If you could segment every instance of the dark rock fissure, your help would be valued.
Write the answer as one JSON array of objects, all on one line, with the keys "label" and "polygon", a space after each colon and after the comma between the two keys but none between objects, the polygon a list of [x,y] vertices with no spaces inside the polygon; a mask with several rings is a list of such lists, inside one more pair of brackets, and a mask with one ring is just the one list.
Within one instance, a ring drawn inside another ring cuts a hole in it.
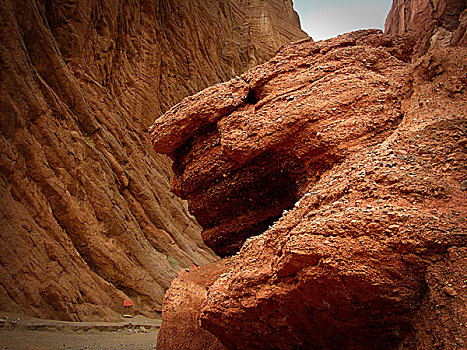
[{"label": "dark rock fissure", "polygon": [[255,90],[250,88],[249,92],[248,93],[246,98],[246,102],[247,104],[251,104],[255,105],[258,101],[259,103],[259,97],[258,99],[257,94]]}]

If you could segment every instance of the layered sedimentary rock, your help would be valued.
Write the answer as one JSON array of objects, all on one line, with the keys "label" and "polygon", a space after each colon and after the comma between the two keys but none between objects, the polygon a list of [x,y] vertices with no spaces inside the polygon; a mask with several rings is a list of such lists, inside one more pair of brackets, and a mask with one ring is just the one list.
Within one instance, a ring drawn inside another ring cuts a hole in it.
[{"label": "layered sedimentary rock", "polygon": [[[206,295],[198,293],[190,327],[212,340],[212,334],[223,344],[217,348],[245,349],[258,348],[298,349],[393,349],[403,341],[408,348],[439,343],[447,348],[465,345],[465,318],[455,310],[465,299],[467,282],[460,277],[466,271],[462,264],[466,243],[466,137],[465,100],[467,56],[464,48],[437,49],[411,65],[413,42],[410,38],[387,36],[378,31],[359,31],[321,42],[304,41],[285,47],[270,61],[228,82],[216,85],[182,101],[155,122],[150,135],[156,151],[170,155],[174,161],[173,191],[188,200],[190,208],[204,228],[202,235],[207,245],[220,255],[233,255],[233,267],[211,266],[219,276],[216,281],[200,279],[203,268],[180,276],[169,291],[159,343],[161,349],[190,348],[190,338],[170,337],[176,324],[183,324],[184,312],[174,306],[181,302],[189,309],[190,286],[207,290]],[[448,319],[446,329],[432,325],[434,332],[429,332],[423,325]],[[442,314],[435,310],[445,304]]]},{"label": "layered sedimentary rock", "polygon": [[467,46],[467,13],[465,0],[394,0],[390,11],[386,20],[385,27],[386,33],[394,35],[410,34],[417,38],[416,52],[418,56],[422,55],[432,48],[450,46]]},{"label": "layered sedimentary rock", "polygon": [[[282,51],[271,61],[230,81],[207,89],[184,100],[155,122],[151,135],[156,151],[169,154],[174,161],[175,177],[172,184],[173,192],[189,201],[190,209],[202,226],[204,242],[219,255],[228,255],[237,252],[247,237],[263,232],[282,215],[283,211],[291,208],[303,194],[311,179],[318,179],[330,166],[330,158],[335,162],[343,161],[354,140],[368,139],[377,130],[379,135],[400,123],[400,102],[406,65],[404,61],[409,57],[412,47],[409,41],[379,36],[370,37],[354,34],[315,45],[310,41]],[[342,81],[341,86],[336,86],[336,81]],[[381,49],[386,44],[390,49]]]},{"label": "layered sedimentary rock", "polygon": [[[156,116],[184,97],[214,83],[227,79],[272,56],[275,47],[304,37],[290,2],[276,1],[184,1],[168,0],[146,1],[115,1],[87,0],[65,1],[30,1],[0,0],[1,33],[0,40],[0,243],[0,308],[5,311],[19,312],[34,316],[75,320],[102,320],[117,317],[123,310],[122,299],[132,298],[137,312],[149,315],[160,310],[164,293],[179,268],[213,261],[216,257],[201,241],[199,227],[182,202],[169,192],[170,160],[153,152],[145,132]],[[280,16],[282,25],[268,27],[254,21],[259,15],[273,22]],[[262,37],[269,35],[280,40],[265,44]],[[285,24],[297,27],[283,32]]]},{"label": "layered sedimentary rock", "polygon": [[236,1],[231,1],[233,8],[239,9],[244,8],[243,12],[234,10],[235,22],[239,31],[248,33],[247,38],[252,38],[252,43],[256,43],[252,51],[262,60],[256,60],[257,64],[264,61],[264,57],[271,58],[280,47],[298,39],[303,39],[308,37],[300,28],[300,22],[298,14],[293,10],[293,0],[275,0],[271,1],[257,0],[238,0]]}]

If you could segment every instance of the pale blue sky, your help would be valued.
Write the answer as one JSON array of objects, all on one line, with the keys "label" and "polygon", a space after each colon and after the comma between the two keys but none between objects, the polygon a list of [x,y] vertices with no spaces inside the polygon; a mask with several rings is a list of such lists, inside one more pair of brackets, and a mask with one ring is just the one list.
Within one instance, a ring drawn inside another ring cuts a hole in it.
[{"label": "pale blue sky", "polygon": [[343,33],[359,29],[374,28],[383,29],[385,19],[392,4],[392,0],[293,0],[295,9],[298,13],[300,17],[302,28],[316,41],[330,38]]}]

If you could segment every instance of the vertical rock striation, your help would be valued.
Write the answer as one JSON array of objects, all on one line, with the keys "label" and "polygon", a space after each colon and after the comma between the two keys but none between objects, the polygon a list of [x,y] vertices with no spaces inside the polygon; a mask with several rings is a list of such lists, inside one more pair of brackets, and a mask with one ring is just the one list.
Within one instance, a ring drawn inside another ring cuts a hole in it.
[{"label": "vertical rock striation", "polygon": [[432,48],[450,46],[467,46],[467,13],[465,0],[394,0],[392,6],[385,23],[385,33],[393,35],[409,34],[417,38],[417,43],[416,52],[418,56],[422,55]]},{"label": "vertical rock striation", "polygon": [[[157,154],[147,144],[146,130],[154,118],[184,97],[214,83],[225,80],[270,57],[278,46],[304,37],[290,1],[179,1],[175,0],[133,1],[76,0],[70,1],[0,0],[0,83],[0,274],[0,304],[3,311],[19,312],[34,316],[72,320],[103,320],[117,317],[121,310],[122,298],[132,298],[138,312],[148,315],[160,311],[164,293],[178,270],[194,263],[203,264],[215,260],[215,255],[201,242],[199,225],[188,212],[186,205],[169,192],[170,160]],[[270,24],[280,17],[285,24],[277,26]],[[257,22],[257,18],[267,19],[269,26]],[[275,39],[263,44],[264,35]],[[289,25],[297,27],[282,32]]]}]

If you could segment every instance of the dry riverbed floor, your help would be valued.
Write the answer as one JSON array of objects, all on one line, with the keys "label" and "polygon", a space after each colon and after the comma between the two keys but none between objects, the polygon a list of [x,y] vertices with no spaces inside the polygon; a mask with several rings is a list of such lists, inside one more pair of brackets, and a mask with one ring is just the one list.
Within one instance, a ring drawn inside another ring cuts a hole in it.
[{"label": "dry riverbed floor", "polygon": [[161,323],[161,319],[150,319],[140,316],[112,323],[102,322],[69,322],[20,317],[9,315],[0,315],[0,350],[21,350],[25,349],[44,350],[54,349],[67,350],[98,350],[113,350],[121,349],[142,350],[155,349],[156,338]]}]

